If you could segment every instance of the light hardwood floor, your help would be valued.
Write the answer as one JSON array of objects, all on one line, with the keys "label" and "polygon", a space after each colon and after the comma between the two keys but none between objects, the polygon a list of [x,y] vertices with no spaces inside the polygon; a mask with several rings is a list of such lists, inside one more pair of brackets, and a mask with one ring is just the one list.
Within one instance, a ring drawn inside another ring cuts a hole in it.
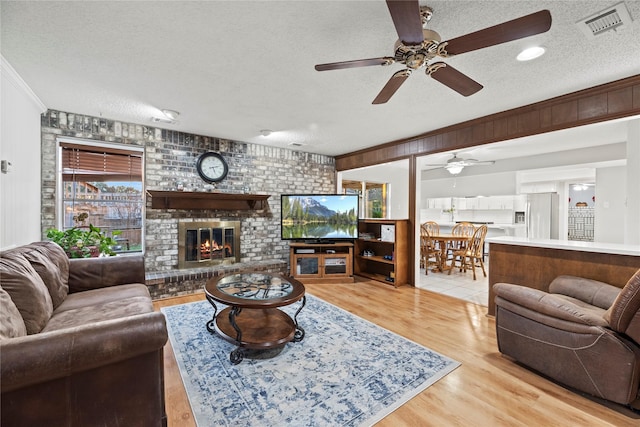
[{"label": "light hardwood floor", "polygon": [[[356,283],[340,284],[306,284],[307,292],[427,347],[459,361],[462,365],[379,422],[377,426],[634,426],[640,425],[640,415],[615,405],[605,405],[568,390],[532,372],[501,355],[497,350],[494,319],[486,315],[486,307],[428,291],[408,286],[397,288],[379,283],[360,279]],[[165,355],[165,380],[167,412],[170,427],[189,427],[195,424],[170,344],[167,344]],[[156,308],[204,299],[203,293],[157,301]],[[299,316],[299,322],[304,323],[304,309]]]}]

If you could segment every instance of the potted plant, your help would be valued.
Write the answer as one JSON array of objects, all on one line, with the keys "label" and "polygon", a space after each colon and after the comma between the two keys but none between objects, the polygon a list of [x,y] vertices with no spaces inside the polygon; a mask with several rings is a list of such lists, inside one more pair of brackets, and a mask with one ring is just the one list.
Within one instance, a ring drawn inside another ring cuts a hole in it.
[{"label": "potted plant", "polygon": [[[47,238],[61,246],[70,258],[84,258],[102,256],[109,256],[116,255],[112,248],[116,243],[115,237],[122,233],[117,230],[112,232],[110,237],[106,233],[99,228],[89,224],[88,229],[84,226],[76,226],[65,230],[51,229],[47,230]],[[74,217],[76,224],[80,223],[83,224],[88,215],[84,213]]]}]

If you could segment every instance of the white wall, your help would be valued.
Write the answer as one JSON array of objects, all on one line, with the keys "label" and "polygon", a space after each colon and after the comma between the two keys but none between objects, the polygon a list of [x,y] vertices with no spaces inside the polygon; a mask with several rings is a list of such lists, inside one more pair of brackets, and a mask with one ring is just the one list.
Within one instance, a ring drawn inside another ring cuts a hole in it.
[{"label": "white wall", "polygon": [[625,222],[626,210],[625,206],[626,196],[626,167],[611,167],[609,168],[599,168],[596,170],[595,205],[595,216],[594,241],[606,243],[625,243]]},{"label": "white wall", "polygon": [[627,164],[626,179],[627,183],[626,206],[627,210],[625,239],[624,243],[629,244],[640,245],[640,184],[640,152],[640,119],[629,121],[628,128],[627,155]]},{"label": "white wall", "polygon": [[516,187],[516,171],[508,172],[466,176],[453,176],[445,178],[423,180],[421,187],[421,195],[420,200],[423,201],[428,198],[449,197],[462,197],[484,195],[482,196],[503,195],[512,195],[517,194]]},{"label": "white wall", "polygon": [[0,158],[12,163],[12,171],[0,174],[0,248],[6,248],[41,240],[40,224],[41,220],[41,212],[40,115],[47,109],[44,105],[24,82],[7,61],[1,57],[1,72],[0,95],[1,100],[0,119]]},{"label": "white wall", "polygon": [[409,175],[408,171],[409,163],[408,159],[399,161],[341,172],[339,173],[338,186],[341,186],[342,180],[349,180],[364,181],[376,183],[389,183],[389,212],[386,218],[393,219],[407,219],[408,215],[409,195],[408,196],[409,182]]}]

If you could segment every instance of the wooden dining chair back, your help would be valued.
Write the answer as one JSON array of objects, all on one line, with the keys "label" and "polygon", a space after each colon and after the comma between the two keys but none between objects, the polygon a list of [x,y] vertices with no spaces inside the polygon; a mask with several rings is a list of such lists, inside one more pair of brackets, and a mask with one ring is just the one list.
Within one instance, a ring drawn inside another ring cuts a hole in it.
[{"label": "wooden dining chair back", "polygon": [[421,266],[425,268],[425,274],[428,275],[428,270],[433,267],[440,268],[440,250],[436,247],[435,243],[431,237],[431,235],[426,227],[421,226],[420,238],[420,242]]},{"label": "wooden dining chair back", "polygon": [[[476,229],[476,228],[472,223],[468,222],[461,222],[452,227],[452,234],[457,236],[461,236],[472,237]],[[447,256],[449,260],[452,256],[454,251],[462,249],[468,246],[468,242],[459,240],[457,241],[450,241],[447,250]]]},{"label": "wooden dining chair back", "polygon": [[438,223],[434,221],[428,221],[422,224],[422,226],[428,231],[431,236],[440,234],[440,228]]},{"label": "wooden dining chair back", "polygon": [[481,267],[484,276],[487,276],[484,266],[483,255],[484,244],[488,228],[486,225],[482,225],[475,230],[468,246],[459,250],[453,251],[453,263],[449,273],[456,267],[456,261],[460,262],[458,268],[462,271],[466,272],[467,270],[471,269],[473,273],[473,279],[476,280],[476,267]]}]

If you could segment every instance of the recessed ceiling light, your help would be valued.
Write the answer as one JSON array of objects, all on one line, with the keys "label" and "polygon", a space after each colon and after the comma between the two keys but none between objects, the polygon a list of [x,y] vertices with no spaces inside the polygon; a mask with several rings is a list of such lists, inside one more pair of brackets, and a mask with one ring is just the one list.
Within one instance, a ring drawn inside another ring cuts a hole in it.
[{"label": "recessed ceiling light", "polygon": [[166,109],[161,109],[162,113],[170,119],[175,121],[177,119],[180,114],[178,111]]},{"label": "recessed ceiling light", "polygon": [[544,47],[538,46],[534,46],[536,47],[531,47],[524,50],[519,54],[518,54],[516,59],[519,61],[528,61],[539,57],[543,55],[546,51]]}]

